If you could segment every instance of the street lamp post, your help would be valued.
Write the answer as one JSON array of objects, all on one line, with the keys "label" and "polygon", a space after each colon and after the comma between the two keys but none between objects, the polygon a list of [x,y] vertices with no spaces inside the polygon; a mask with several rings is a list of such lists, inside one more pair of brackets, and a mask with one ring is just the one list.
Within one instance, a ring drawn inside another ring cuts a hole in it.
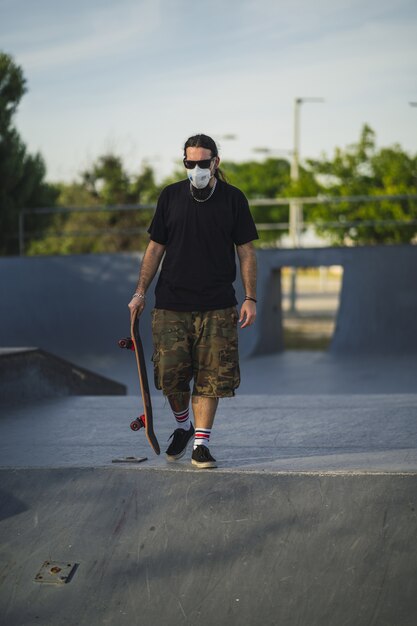
[{"label": "street lamp post", "polygon": [[[291,174],[291,179],[295,184],[299,179],[300,138],[300,108],[302,103],[307,102],[324,102],[324,98],[300,97],[294,99],[294,126],[293,147],[290,176]],[[291,241],[294,248],[300,247],[303,224],[303,207],[301,203],[296,200],[290,201],[289,214],[289,232]],[[292,267],[291,276],[290,303],[290,313],[296,313],[296,270]]]},{"label": "street lamp post", "polygon": [[[293,149],[291,165],[291,180],[296,183],[299,179],[300,138],[300,107],[303,102],[324,102],[323,98],[305,98],[295,98],[294,103],[294,126]],[[293,247],[299,247],[301,238],[303,217],[302,206],[299,202],[295,201],[290,204],[290,235]]]}]

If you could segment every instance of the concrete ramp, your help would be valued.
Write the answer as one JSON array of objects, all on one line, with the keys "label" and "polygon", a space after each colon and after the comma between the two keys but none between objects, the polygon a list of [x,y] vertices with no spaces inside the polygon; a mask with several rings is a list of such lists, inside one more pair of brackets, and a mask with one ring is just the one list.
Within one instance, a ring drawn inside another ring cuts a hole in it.
[{"label": "concrete ramp", "polygon": [[331,353],[338,356],[355,355],[392,355],[417,353],[417,246],[409,245],[393,246],[374,246],[308,249],[287,249],[259,251],[259,300],[256,338],[250,354],[266,354],[283,350],[281,294],[281,267],[303,268],[337,265],[343,266],[343,280],[335,332],[330,348]]},{"label": "concrete ramp", "polygon": [[12,402],[70,395],[126,395],[126,387],[116,382],[82,368],[42,350],[36,348],[0,349],[0,399],[4,402]]},{"label": "concrete ramp", "polygon": [[[110,255],[86,255],[50,257],[0,258],[0,284],[2,288],[0,300],[0,347],[37,346],[62,358],[123,384],[128,384],[131,392],[137,389],[137,374],[133,356],[118,348],[117,340],[130,334],[130,315],[127,305],[136,286],[141,258],[141,254],[114,254]],[[147,306],[141,318],[141,333],[148,364],[148,376],[153,380],[151,357],[153,350],[152,346],[150,313],[154,304],[154,281],[149,291]],[[249,354],[256,330],[252,329],[243,335],[240,345],[242,357]],[[242,301],[241,285],[239,280],[236,287]]]},{"label": "concrete ramp", "polygon": [[[0,607],[1,623],[11,626],[73,624],[123,624],[220,625],[274,626],[278,624],[412,626],[417,622],[417,597],[415,590],[417,516],[416,511],[417,475],[287,475],[153,470],[120,468],[92,469],[3,470],[0,474],[1,537],[1,576]],[[79,564],[71,581],[64,585],[43,584],[33,579],[45,560]]]},{"label": "concrete ramp", "polygon": [[[141,258],[140,254],[112,254],[51,257],[0,258],[0,284],[3,288],[0,307],[0,346],[7,347],[35,345],[94,372],[128,385],[131,393],[136,390],[136,375],[129,355],[117,348],[117,340],[130,332],[128,303],[136,285]],[[344,270],[340,304],[331,351],[334,356],[417,354],[417,246],[406,245],[353,248],[332,248],[289,250],[261,250],[257,251],[259,268],[258,317],[255,326],[239,331],[239,349],[242,360],[251,356],[275,353],[283,350],[280,269],[285,266],[306,267],[341,265]],[[147,306],[141,319],[144,346],[148,361],[149,375],[152,381],[150,315],[154,303],[153,284],[150,289]],[[235,284],[239,303],[244,297],[239,276]]]},{"label": "concrete ramp", "polygon": [[[414,626],[417,622],[416,568],[417,556],[417,496],[416,395],[277,396],[244,396],[221,402],[210,447],[220,466],[215,470],[196,470],[190,463],[190,451],[175,465],[153,454],[142,431],[133,434],[128,424],[138,409],[138,397],[68,397],[0,407],[0,623],[9,626],[99,626],[108,625],[233,626]],[[50,584],[34,580],[44,562],[78,566],[68,584]],[[163,451],[174,426],[171,412],[160,396],[154,402],[156,430]],[[149,457],[143,464],[112,465],[112,458],[133,455]]]},{"label": "concrete ramp", "polygon": [[[20,258],[0,258],[0,283],[3,288],[0,307],[0,347],[37,346],[87,369],[123,383],[131,368],[131,362],[117,345],[118,339],[130,333],[129,313],[127,305],[138,275],[140,255],[98,255]],[[148,354],[150,349],[149,333],[145,333],[145,348]],[[144,318],[144,326],[149,327],[150,319],[148,310]]]}]

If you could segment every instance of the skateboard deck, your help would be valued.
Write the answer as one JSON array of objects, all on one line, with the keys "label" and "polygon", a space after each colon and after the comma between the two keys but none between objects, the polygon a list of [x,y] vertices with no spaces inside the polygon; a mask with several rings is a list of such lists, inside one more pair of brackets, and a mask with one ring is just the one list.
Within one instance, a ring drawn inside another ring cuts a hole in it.
[{"label": "skateboard deck", "polygon": [[119,347],[133,350],[135,354],[139,380],[140,389],[144,408],[144,413],[131,422],[130,426],[132,430],[136,431],[145,428],[146,436],[150,445],[156,454],[160,455],[160,447],[153,428],[153,415],[144,352],[139,330],[139,318],[133,317],[131,321],[131,337],[119,340]]}]

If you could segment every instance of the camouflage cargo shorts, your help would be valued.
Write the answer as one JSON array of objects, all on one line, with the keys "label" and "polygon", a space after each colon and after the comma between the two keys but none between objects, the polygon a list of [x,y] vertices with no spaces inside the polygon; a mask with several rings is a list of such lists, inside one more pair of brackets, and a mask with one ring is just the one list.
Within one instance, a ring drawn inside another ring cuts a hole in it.
[{"label": "camouflage cargo shorts", "polygon": [[231,397],[235,395],[234,391],[240,383],[237,330],[238,313],[235,307],[201,312],[182,312],[155,308],[152,312],[152,330],[154,346],[153,355],[155,386],[166,395],[190,392],[190,381],[194,379],[193,395],[213,397]]}]

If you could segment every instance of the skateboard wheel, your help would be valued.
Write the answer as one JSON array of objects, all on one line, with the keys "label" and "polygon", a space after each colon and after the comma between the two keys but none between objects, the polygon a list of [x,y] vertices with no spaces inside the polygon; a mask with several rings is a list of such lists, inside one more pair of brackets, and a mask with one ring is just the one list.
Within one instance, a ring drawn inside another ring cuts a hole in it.
[{"label": "skateboard wheel", "polygon": [[146,416],[142,415],[131,422],[130,427],[133,431],[137,431],[144,427],[145,427],[145,417]]},{"label": "skateboard wheel", "polygon": [[120,339],[118,342],[118,344],[120,348],[134,350],[134,345],[132,340],[129,336],[129,338]]}]

